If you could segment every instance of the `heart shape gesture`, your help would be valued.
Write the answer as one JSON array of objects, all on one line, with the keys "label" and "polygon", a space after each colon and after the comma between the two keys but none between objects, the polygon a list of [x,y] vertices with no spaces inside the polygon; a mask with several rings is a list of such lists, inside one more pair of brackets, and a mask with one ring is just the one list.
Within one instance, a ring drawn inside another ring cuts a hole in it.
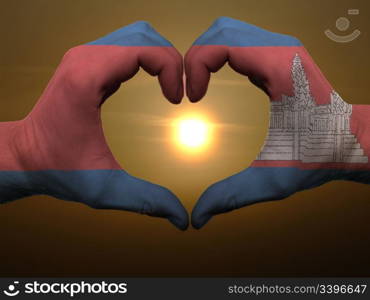
[{"label": "heart shape gesture", "polygon": [[271,105],[269,132],[262,150],[251,166],[241,172],[212,185],[202,194],[192,213],[192,224],[196,229],[204,226],[212,216],[263,201],[283,199],[301,190],[312,188],[333,180],[350,180],[370,184],[370,105],[351,105],[345,102],[333,89],[320,71],[299,40],[290,36],[274,33],[240,21],[229,18],[219,18],[205,33],[198,38],[186,54],[185,61],[185,69],[187,80],[187,94],[190,100],[195,102],[202,98],[206,92],[211,72],[216,72],[227,62],[237,72],[247,76],[251,82],[264,91],[270,97]]},{"label": "heart shape gesture", "polygon": [[188,226],[188,214],[175,195],[163,187],[132,177],[122,169],[114,158],[105,140],[100,117],[100,108],[104,101],[120,87],[121,83],[133,77],[141,67],[152,75],[157,75],[164,95],[173,103],[179,103],[183,95],[183,68],[182,57],[170,43],[162,37],[146,22],[138,22],[125,27],[91,43],[73,48],[66,53],[44,92],[34,108],[24,120],[14,122],[0,123],[0,203],[38,194],[47,194],[61,199],[81,202],[95,208],[127,210],[165,218],[184,231]]},{"label": "heart shape gesture", "polygon": [[[132,78],[141,67],[153,76],[157,75],[164,95],[173,104],[179,103],[183,96],[183,61],[181,56],[169,42],[161,36],[146,22],[136,22],[91,43],[70,49],[65,56],[35,107],[25,119],[19,121],[0,123],[0,203],[38,194],[47,194],[61,199],[81,202],[95,208],[127,210],[165,218],[184,231],[188,226],[188,214],[176,196],[165,188],[131,176],[121,168],[113,156],[104,138],[100,116],[100,108],[104,101],[120,87],[121,83]],[[251,166],[243,171],[211,186],[201,196],[192,213],[192,226],[200,229],[214,215],[262,201],[283,199],[298,191],[318,186],[332,180],[352,180],[370,184],[370,106],[348,104],[333,90],[300,42],[296,38],[267,31],[240,21],[228,18],[219,18],[192,46],[185,57],[186,89],[189,99],[195,103],[205,95],[211,72],[216,72],[227,62],[237,72],[247,76],[257,86],[267,93],[271,101],[270,130],[263,149]]]}]

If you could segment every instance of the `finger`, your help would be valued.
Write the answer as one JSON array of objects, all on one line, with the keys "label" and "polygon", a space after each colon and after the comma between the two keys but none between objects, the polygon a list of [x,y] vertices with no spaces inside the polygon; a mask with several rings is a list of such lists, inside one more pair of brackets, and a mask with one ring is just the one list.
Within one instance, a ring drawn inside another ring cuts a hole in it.
[{"label": "finger", "polygon": [[[197,39],[185,57],[185,70],[187,77],[187,93],[190,100],[194,102],[203,97],[206,91],[210,76],[210,72],[215,72],[222,67],[227,60],[230,66],[238,73],[248,76],[252,83],[256,85],[270,96],[275,94],[270,92],[268,88],[274,89],[275,85],[269,87],[270,81],[279,81],[275,78],[281,77],[279,66],[284,64],[278,61],[283,57],[288,55],[283,54],[285,50],[296,52],[296,46],[303,46],[298,40],[290,36],[274,33],[244,22],[230,18],[222,17],[216,20],[208,30]],[[281,52],[281,48],[286,49]]]},{"label": "finger", "polygon": [[188,214],[187,212],[177,197],[167,189],[161,186],[136,178],[121,170],[115,170],[117,171],[112,171],[110,177],[107,179],[103,194],[97,203],[97,208],[110,209],[118,209],[130,211],[168,219],[173,225],[182,230],[187,229],[189,222]]},{"label": "finger", "polygon": [[185,56],[184,62],[186,78],[186,90],[188,98],[192,102],[197,102],[206,94],[210,78],[211,72],[216,72],[229,60],[229,49],[227,44],[223,41],[219,42],[219,37],[223,37],[225,34],[223,33],[225,22],[230,19],[222,17],[216,20],[194,43]]},{"label": "finger", "polygon": [[[168,100],[173,103],[180,103],[183,96],[183,62],[182,57],[169,41],[164,38],[147,22],[141,21],[126,26],[95,41],[70,49],[65,55],[58,73],[62,77],[62,80],[68,79],[68,87],[73,86],[73,92],[80,91],[78,94],[88,94],[90,99],[93,98],[100,105],[112,94],[118,89],[121,83],[126,81],[133,77],[138,71],[140,66],[149,73],[154,76],[158,76],[163,93]],[[104,93],[101,100],[101,92]]]},{"label": "finger", "polygon": [[165,97],[172,103],[180,103],[183,96],[183,62],[182,57],[178,51],[173,46],[170,42],[163,37],[147,22],[143,21],[139,21],[122,28],[90,44],[109,45],[126,46],[130,46],[132,51],[138,51],[138,64],[151,75],[158,76],[162,91]]},{"label": "finger", "polygon": [[284,199],[297,191],[318,186],[328,181],[332,173],[330,170],[322,170],[320,173],[315,170],[303,170],[296,168],[268,167],[251,167],[237,174],[227,178],[209,187],[201,196],[192,212],[191,221],[194,228],[199,229],[205,225],[214,215],[227,212],[259,202]]},{"label": "finger", "polygon": [[153,76],[157,76],[164,96],[172,103],[177,104],[181,102],[184,93],[183,82],[183,62],[182,57],[176,49],[172,47],[163,47],[149,48],[148,47],[141,49],[139,55],[139,65],[146,71]]},{"label": "finger", "polygon": [[191,102],[197,102],[206,94],[208,87],[211,72],[217,72],[225,63],[228,59],[228,51],[227,47],[220,46],[212,47],[204,47],[195,45],[191,47],[185,56],[185,60],[186,88],[187,96]]}]

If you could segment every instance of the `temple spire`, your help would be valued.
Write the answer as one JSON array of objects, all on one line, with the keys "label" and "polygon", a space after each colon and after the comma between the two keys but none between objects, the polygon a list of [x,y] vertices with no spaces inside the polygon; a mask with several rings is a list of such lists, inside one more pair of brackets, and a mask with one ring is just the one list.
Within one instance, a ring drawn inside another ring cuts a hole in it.
[{"label": "temple spire", "polygon": [[292,67],[291,71],[293,83],[294,91],[294,95],[295,101],[297,101],[300,107],[301,106],[309,106],[314,103],[312,103],[312,97],[310,93],[310,89],[309,82],[306,76],[304,68],[302,64],[300,56],[296,53],[292,63]]}]

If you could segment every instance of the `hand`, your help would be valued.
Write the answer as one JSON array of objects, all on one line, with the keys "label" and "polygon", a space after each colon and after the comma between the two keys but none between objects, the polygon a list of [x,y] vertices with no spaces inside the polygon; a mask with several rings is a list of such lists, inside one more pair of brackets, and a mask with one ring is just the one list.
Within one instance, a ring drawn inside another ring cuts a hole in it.
[{"label": "hand", "polygon": [[192,225],[196,228],[200,228],[206,224],[212,216],[263,201],[283,199],[298,191],[315,187],[332,180],[352,180],[370,184],[370,105],[349,105],[335,92],[298,39],[290,36],[274,33],[240,21],[228,18],[220,18],[202,35],[197,39],[185,56],[185,69],[187,80],[186,88],[189,99],[195,103],[205,95],[210,78],[210,73],[216,72],[227,62],[236,72],[248,76],[249,80],[264,91],[270,98],[271,108],[269,132],[262,150],[250,167],[209,187],[201,196],[192,212]]},{"label": "hand", "polygon": [[182,58],[175,48],[146,22],[138,22],[122,28],[96,41],[70,49],[64,56],[62,61],[41,97],[32,111],[24,120],[14,122],[0,123],[0,204],[23,197],[39,194],[47,194],[61,199],[81,202],[95,208],[108,209],[117,209],[143,213],[153,216],[166,218],[180,229],[186,229],[188,225],[188,214],[175,195],[165,188],[131,176],[122,169],[114,158],[105,140],[100,117],[100,108],[104,101],[118,89],[122,83],[134,76],[141,67],[153,76],[157,76],[164,95],[171,103],[179,103],[183,96],[182,78],[183,74]]}]

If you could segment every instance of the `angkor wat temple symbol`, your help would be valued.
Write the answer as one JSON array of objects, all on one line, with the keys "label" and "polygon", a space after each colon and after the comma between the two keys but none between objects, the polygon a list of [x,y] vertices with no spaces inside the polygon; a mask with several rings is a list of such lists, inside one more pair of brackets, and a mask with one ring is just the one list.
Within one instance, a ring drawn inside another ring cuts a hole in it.
[{"label": "angkor wat temple symbol", "polygon": [[262,150],[257,159],[260,160],[298,160],[305,163],[322,162],[337,162],[360,163],[367,163],[368,159],[357,140],[356,136],[351,133],[350,126],[350,119],[352,112],[352,105],[347,103],[333,90],[330,95],[331,103],[324,105],[317,105],[310,91],[309,83],[306,77],[305,71],[301,63],[300,57],[297,53],[293,60],[291,72],[292,76],[294,91],[294,95],[290,96],[282,95],[282,101],[271,101],[271,110],[269,130],[269,134]]}]

